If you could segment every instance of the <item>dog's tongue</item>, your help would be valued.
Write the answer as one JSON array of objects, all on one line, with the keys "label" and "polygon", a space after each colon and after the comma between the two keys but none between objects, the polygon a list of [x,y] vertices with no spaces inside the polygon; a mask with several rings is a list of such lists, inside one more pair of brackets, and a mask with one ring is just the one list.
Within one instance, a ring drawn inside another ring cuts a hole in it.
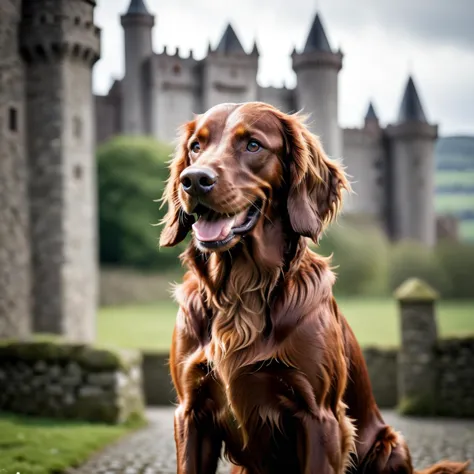
[{"label": "dog's tongue", "polygon": [[223,240],[228,237],[233,227],[237,225],[241,225],[243,219],[245,219],[246,213],[245,211],[238,215],[230,217],[226,217],[221,215],[210,215],[208,214],[200,217],[196,223],[192,226],[197,239],[201,241],[218,241]]}]

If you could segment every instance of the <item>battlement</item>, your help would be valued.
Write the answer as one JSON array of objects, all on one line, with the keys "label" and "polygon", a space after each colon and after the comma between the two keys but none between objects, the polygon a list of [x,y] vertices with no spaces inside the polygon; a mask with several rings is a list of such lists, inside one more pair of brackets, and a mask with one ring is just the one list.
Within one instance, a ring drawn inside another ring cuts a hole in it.
[{"label": "battlement", "polygon": [[176,62],[177,61],[184,65],[189,66],[195,66],[203,60],[200,61],[194,58],[194,53],[192,49],[189,52],[189,56],[183,56],[179,47],[176,47],[174,53],[171,53],[166,45],[165,45],[162,51],[154,54],[155,57],[159,58],[159,61],[163,63],[167,62],[167,60]]},{"label": "battlement", "polygon": [[311,67],[321,67],[321,66],[335,69],[338,71],[342,69],[342,65],[343,55],[341,51],[336,52],[336,53],[324,51],[312,51],[299,53],[294,50],[291,56],[293,64],[293,68],[295,71]]},{"label": "battlement", "polygon": [[93,9],[96,1],[85,0],[60,4],[53,11],[50,5],[37,0],[25,2],[24,12],[20,26],[20,51],[27,63],[61,60],[66,57],[83,61],[91,67],[100,58],[100,39],[101,31],[93,22]]},{"label": "battlement", "polygon": [[201,60],[205,63],[218,65],[222,67],[236,67],[242,70],[249,69],[258,69],[258,55],[253,54],[241,53],[232,53],[231,55],[220,52],[212,51],[207,53],[207,56]]},{"label": "battlement", "polygon": [[398,124],[388,125],[386,129],[387,135],[391,138],[401,138],[405,139],[412,138],[424,138],[432,140],[436,139],[438,135],[438,126],[429,124],[424,122],[413,121],[409,121],[404,123]]}]

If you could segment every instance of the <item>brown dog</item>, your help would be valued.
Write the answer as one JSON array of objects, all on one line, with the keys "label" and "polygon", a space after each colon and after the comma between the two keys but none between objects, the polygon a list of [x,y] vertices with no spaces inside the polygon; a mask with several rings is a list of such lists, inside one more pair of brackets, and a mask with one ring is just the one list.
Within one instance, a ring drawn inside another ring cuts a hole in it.
[{"label": "brown dog", "polygon": [[[168,208],[160,243],[164,246],[175,246],[192,231],[192,242],[181,257],[188,270],[175,293],[179,308],[172,344],[170,363],[179,403],[175,416],[175,436],[179,474],[214,474],[223,446],[236,471],[254,474],[300,473],[339,474],[348,471],[371,473],[413,473],[409,451],[401,435],[385,424],[375,402],[361,349],[333,297],[332,288],[335,280],[329,261],[308,249],[306,236],[317,242],[325,226],[335,218],[341,206],[343,193],[349,186],[341,166],[326,157],[318,139],[310,133],[298,115],[287,115],[264,103],[221,104],[185,125],[164,195]],[[445,461],[425,472],[453,474],[464,471],[468,465]]]}]

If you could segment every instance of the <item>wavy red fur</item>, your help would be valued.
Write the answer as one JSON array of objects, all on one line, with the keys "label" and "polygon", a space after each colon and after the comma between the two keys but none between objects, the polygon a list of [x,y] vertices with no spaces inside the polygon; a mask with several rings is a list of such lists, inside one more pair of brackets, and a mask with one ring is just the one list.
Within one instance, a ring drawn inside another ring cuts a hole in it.
[{"label": "wavy red fur", "polygon": [[[178,400],[175,421],[175,439],[179,474],[215,473],[222,448],[235,466],[234,471],[250,474],[309,473],[327,474],[347,472],[372,474],[414,472],[409,451],[402,436],[386,425],[375,402],[362,352],[332,293],[335,278],[329,260],[314,253],[308,246],[306,237],[317,242],[326,225],[335,219],[342,206],[343,194],[349,187],[343,168],[326,156],[318,138],[309,132],[301,116],[284,114],[265,103],[248,103],[218,105],[183,127],[164,196],[168,208],[161,240],[163,246],[176,245],[191,232],[194,218],[189,215],[198,203],[226,216],[260,202],[259,222],[247,234],[235,236],[219,250],[207,250],[194,237],[181,258],[187,270],[182,283],[174,290],[179,309],[169,362]],[[207,167],[218,176],[215,186],[205,197],[192,196],[183,191],[179,177],[184,170],[194,166]],[[467,464],[443,461],[420,474],[459,474],[466,472]],[[253,138],[262,146],[252,153],[245,144]],[[190,147],[197,139],[200,146],[197,152]]]}]

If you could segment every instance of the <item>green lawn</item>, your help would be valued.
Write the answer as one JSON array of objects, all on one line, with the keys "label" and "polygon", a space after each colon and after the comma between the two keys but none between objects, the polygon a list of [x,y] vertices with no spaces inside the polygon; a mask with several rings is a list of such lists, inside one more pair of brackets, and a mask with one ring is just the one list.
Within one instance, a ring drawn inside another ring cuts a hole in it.
[{"label": "green lawn", "polygon": [[[109,345],[158,350],[168,350],[176,314],[176,305],[172,302],[167,300],[153,305],[120,307],[115,308],[111,307],[101,309],[98,320],[98,342]],[[390,299],[346,298],[339,298],[339,303],[361,344],[366,345],[397,345],[399,341],[399,334],[396,302]],[[437,313],[440,332],[442,336],[474,334],[474,301],[459,302],[440,302]]]},{"label": "green lawn", "polygon": [[438,171],[435,176],[435,182],[437,186],[444,185],[457,185],[461,184],[468,185],[473,185],[474,181],[474,172],[470,171]]},{"label": "green lawn", "polygon": [[63,472],[69,467],[80,465],[91,455],[108,444],[116,440],[133,428],[126,426],[116,426],[57,420],[46,420],[9,414],[0,413],[0,474],[47,474]]},{"label": "green lawn", "polygon": [[474,208],[474,194],[440,194],[436,195],[435,200],[436,210],[441,213],[472,209]]}]

